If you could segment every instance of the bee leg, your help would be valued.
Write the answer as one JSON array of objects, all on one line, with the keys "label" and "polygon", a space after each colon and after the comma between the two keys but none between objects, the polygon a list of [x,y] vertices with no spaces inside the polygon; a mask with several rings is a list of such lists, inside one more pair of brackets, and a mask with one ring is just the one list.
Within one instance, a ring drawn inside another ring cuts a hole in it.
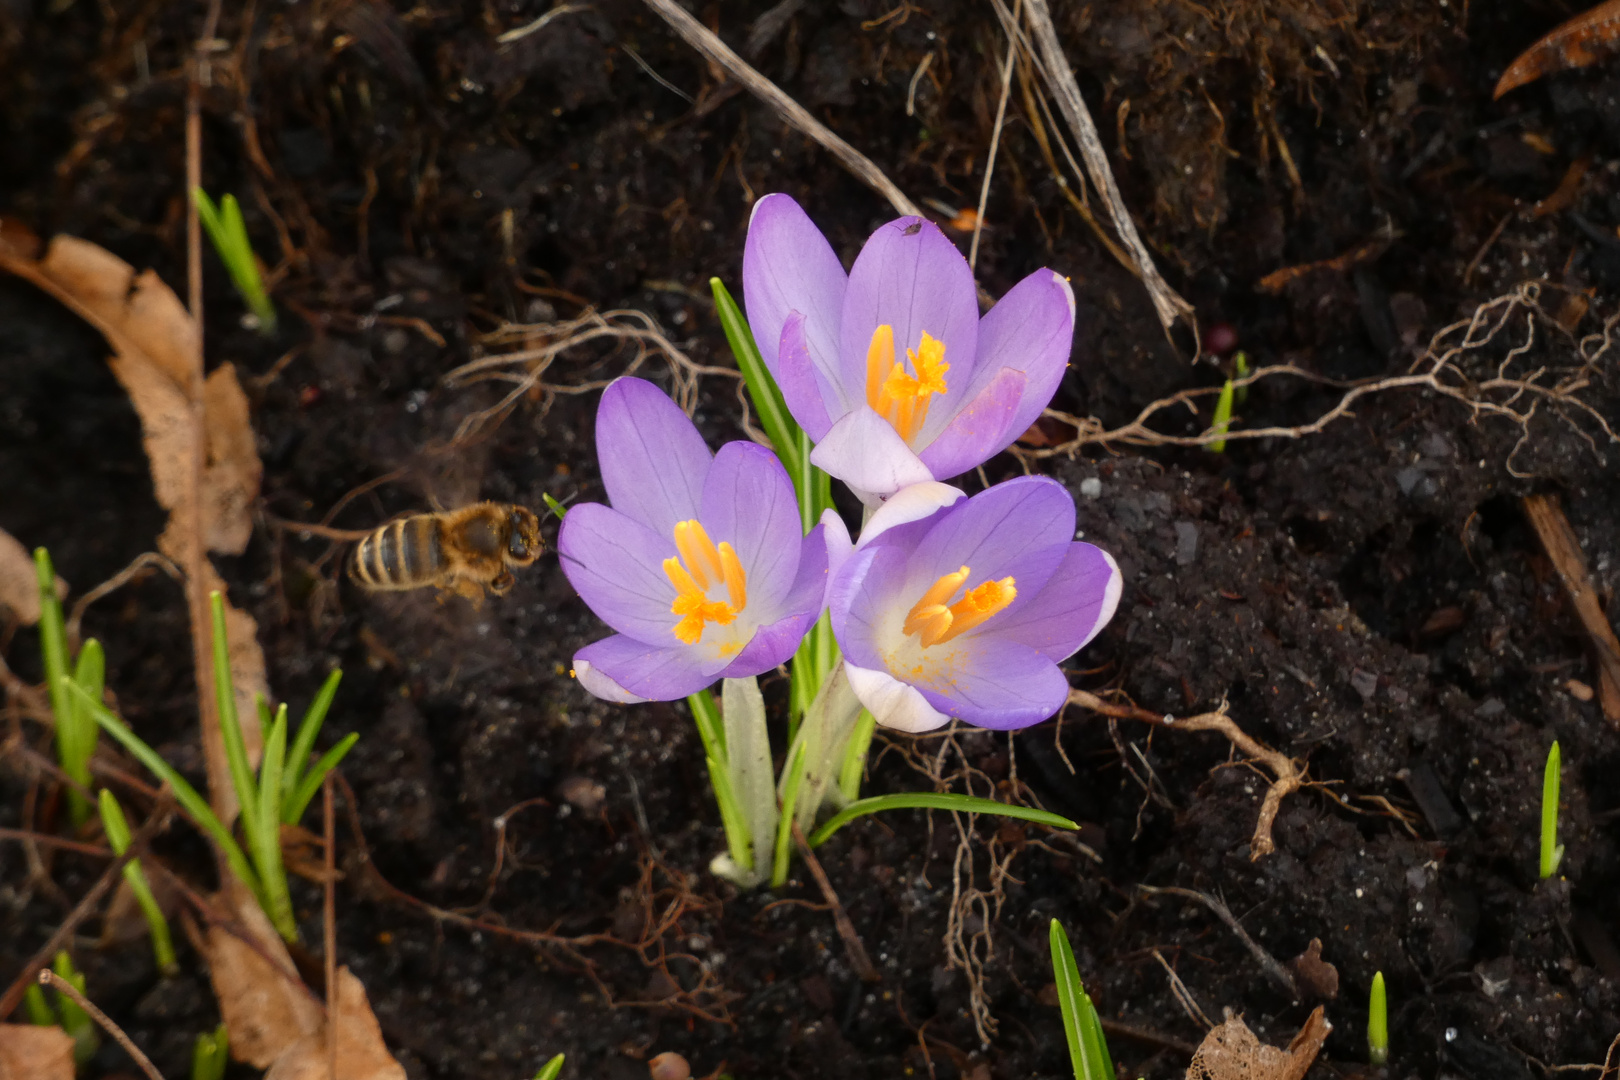
[{"label": "bee leg", "polygon": [[483,587],[475,580],[464,577],[457,577],[452,584],[446,584],[445,588],[470,601],[475,609],[481,608],[484,596]]},{"label": "bee leg", "polygon": [[515,579],[510,570],[504,569],[487,583],[489,588],[496,596],[504,595],[515,584]]}]

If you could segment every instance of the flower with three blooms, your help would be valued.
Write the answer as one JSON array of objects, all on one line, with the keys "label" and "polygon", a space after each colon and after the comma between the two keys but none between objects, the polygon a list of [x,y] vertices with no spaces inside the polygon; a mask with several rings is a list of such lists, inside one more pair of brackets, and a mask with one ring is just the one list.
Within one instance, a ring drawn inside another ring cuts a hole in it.
[{"label": "flower with three blooms", "polygon": [[790,196],[772,193],[755,203],[744,256],[744,302],[757,345],[792,415],[816,445],[810,461],[850,486],[869,506],[919,481],[942,480],[967,472],[1008,446],[1037,419],[1057,388],[1070,355],[1075,307],[1072,292],[1063,277],[1045,268],[1024,278],[981,319],[973,273],[953,243],[926,218],[901,218],[881,226],[869,239],[847,275],[827,240]]},{"label": "flower with three blooms", "polygon": [[787,661],[823,609],[827,578],[827,550],[820,526],[804,536],[792,482],[774,454],[752,443],[731,442],[712,454],[691,421],[658,387],[637,378],[621,378],[604,391],[597,416],[596,443],[603,482],[610,504],[582,504],[566,513],[557,544],[562,570],[583,601],[616,632],[578,651],[573,670],[583,686],[596,696],[619,702],[680,699],[725,678],[747,678]]},{"label": "flower with three blooms", "polygon": [[902,490],[874,513],[851,550],[847,534],[834,529],[835,568],[828,594],[832,625],[855,697],[886,727],[915,732],[944,726],[952,717],[982,728],[1016,729],[1055,715],[1066,699],[1069,680],[1057,666],[1093,638],[1111,618],[1120,598],[1122,579],[1115,561],[1102,549],[1075,539],[1075,505],[1064,487],[1045,477],[1023,477],[996,485],[970,498],[948,485],[928,481]]}]

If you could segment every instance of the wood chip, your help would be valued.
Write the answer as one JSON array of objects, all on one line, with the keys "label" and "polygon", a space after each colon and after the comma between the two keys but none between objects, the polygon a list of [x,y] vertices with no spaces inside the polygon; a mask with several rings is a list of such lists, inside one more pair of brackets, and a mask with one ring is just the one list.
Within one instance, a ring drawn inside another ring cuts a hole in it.
[{"label": "wood chip", "polygon": [[1604,614],[1578,541],[1556,498],[1548,495],[1533,495],[1524,497],[1523,508],[1562,584],[1578,619],[1585,630],[1596,656],[1600,676],[1598,688],[1604,714],[1611,723],[1620,724],[1620,642]]},{"label": "wood chip", "polygon": [[0,1024],[0,1080],[74,1080],[74,1040],[58,1027],[44,1027],[29,1025]]}]

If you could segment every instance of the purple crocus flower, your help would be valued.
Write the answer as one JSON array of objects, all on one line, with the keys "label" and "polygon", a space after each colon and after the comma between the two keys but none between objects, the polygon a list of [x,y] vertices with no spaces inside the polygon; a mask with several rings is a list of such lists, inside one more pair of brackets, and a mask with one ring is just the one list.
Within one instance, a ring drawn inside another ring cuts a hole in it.
[{"label": "purple crocus flower", "polygon": [[883,725],[912,732],[934,729],[955,718],[983,728],[1017,729],[1050,717],[1063,705],[1070,687],[1057,665],[1093,638],[1112,617],[1121,594],[1121,574],[1112,557],[1094,545],[1074,541],[1075,506],[1064,487],[1045,477],[1025,477],[999,484],[971,498],[941,483],[907,488],[875,513],[847,556],[835,545],[839,560],[829,592],[832,624],[855,694]]},{"label": "purple crocus flower", "polygon": [[934,223],[917,217],[901,218],[882,226],[870,237],[847,276],[828,242],[791,197],[774,193],[759,200],[753,210],[744,254],[744,298],[751,329],[791,413],[816,445],[811,461],[855,490],[869,504],[915,482],[947,479],[971,470],[1008,446],[1037,419],[1056,389],[1070,355],[1075,309],[1072,291],[1061,276],[1046,268],[1024,278],[981,320],[973,274],[965,259]]},{"label": "purple crocus flower", "polygon": [[557,540],[562,569],[585,603],[617,633],[585,647],[574,657],[574,674],[591,694],[617,702],[682,699],[722,678],[743,678],[765,672],[789,658],[824,606],[828,558],[820,527],[803,536],[794,490],[785,469],[770,451],[749,442],[730,442],[713,455],[690,420],[660,389],[643,380],[621,377],[604,391],[597,416],[596,441],[603,483],[612,506],[585,503],[568,511]]}]

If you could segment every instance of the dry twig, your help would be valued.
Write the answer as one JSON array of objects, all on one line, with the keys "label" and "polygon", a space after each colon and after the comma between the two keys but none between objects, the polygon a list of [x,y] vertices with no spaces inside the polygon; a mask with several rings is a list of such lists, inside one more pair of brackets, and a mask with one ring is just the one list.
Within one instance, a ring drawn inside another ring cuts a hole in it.
[{"label": "dry twig", "polygon": [[872,962],[844,907],[839,900],[824,870],[808,845],[798,823],[792,825],[793,836],[801,856],[828,904],[833,916],[836,928],[845,946],[852,968],[863,982],[873,983],[881,981],[881,977]]},{"label": "dry twig", "polygon": [[1302,787],[1305,782],[1305,771],[1290,757],[1264,746],[1241,730],[1228,714],[1224,699],[1215,711],[1184,718],[1155,713],[1137,706],[1116,704],[1083,690],[1071,689],[1067,702],[1106,716],[1135,720],[1176,731],[1216,731],[1222,734],[1237,750],[1270,769],[1274,777],[1263,800],[1251,841],[1251,861],[1275,851],[1272,828],[1283,798]]},{"label": "dry twig", "polygon": [[669,23],[676,33],[707,59],[735,77],[743,87],[777,111],[787,123],[829,150],[848,171],[881,195],[903,216],[923,216],[921,210],[869,159],[819,121],[789,96],[740,57],[705,26],[672,0],[644,0],[650,8]]},{"label": "dry twig", "polygon": [[[1193,307],[1165,282],[1139,234],[1120,193],[1094,123],[1080,93],[1074,73],[1063,54],[1046,0],[1028,0],[1024,15],[1035,43],[1031,51],[1037,70],[1054,96],[1077,142],[1091,183],[1101,196],[1119,238],[1132,257],[1136,272],[1146,287],[1167,336],[1176,321],[1183,320],[1196,338],[1197,328]],[[1021,33],[1010,17],[1002,19],[1012,32]],[[1006,10],[1000,0],[995,0],[998,14]]]},{"label": "dry twig", "polygon": [[1523,499],[1524,512],[1547,554],[1597,657],[1602,705],[1606,718],[1612,722],[1620,721],[1620,643],[1603,610],[1591,578],[1578,540],[1554,495],[1530,495]]},{"label": "dry twig", "polygon": [[[1254,956],[1268,976],[1290,995],[1297,998],[1298,990],[1293,975],[1247,932],[1225,904],[1215,897],[1199,891],[1176,887],[1154,887],[1139,884],[1140,891],[1152,895],[1175,895],[1201,903],[1231,929],[1248,951]],[[1213,1027],[1205,1016],[1204,1021],[1206,1027]]]},{"label": "dry twig", "polygon": [[47,968],[40,971],[38,982],[71,999],[77,1005],[111,1036],[150,1080],[164,1080],[150,1060],[109,1017],[67,980]]}]

